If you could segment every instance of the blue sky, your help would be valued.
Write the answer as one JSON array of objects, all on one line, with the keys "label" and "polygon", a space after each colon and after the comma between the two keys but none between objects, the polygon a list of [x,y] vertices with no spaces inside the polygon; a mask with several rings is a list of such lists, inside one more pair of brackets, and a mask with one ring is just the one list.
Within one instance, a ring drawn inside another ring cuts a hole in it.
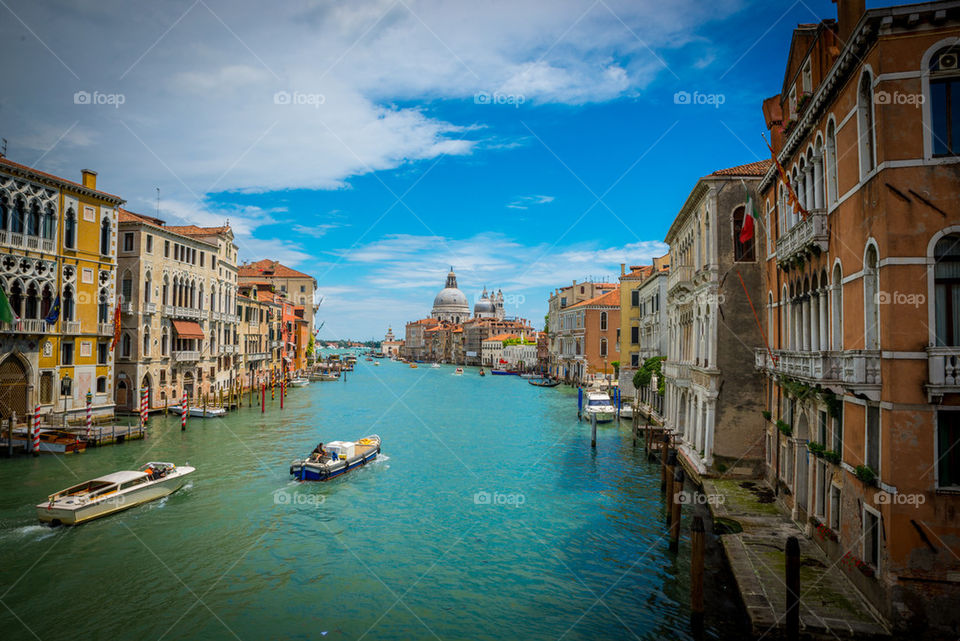
[{"label": "blue sky", "polygon": [[[615,277],[620,263],[643,264],[666,250],[661,240],[697,178],[716,169],[766,158],[760,100],[779,92],[791,31],[797,23],[835,17],[835,5],[826,0],[776,1],[719,0],[473,3],[402,0],[366,0],[345,5],[304,0],[265,11],[260,3],[204,0],[148,4],[105,2],[79,8],[67,2],[35,3],[22,0],[0,8],[0,49],[5,60],[18,60],[0,91],[0,134],[9,140],[8,157],[77,180],[81,166],[99,170],[101,189],[122,195],[134,211],[155,214],[157,186],[161,191],[160,216],[176,223],[220,224],[226,218],[235,226],[243,259],[276,258],[319,279],[324,338],[371,338],[425,315],[451,264],[471,301],[485,285],[508,294],[508,312],[542,323],[548,292],[575,279]],[[714,104],[675,104],[675,93],[686,92]],[[895,3],[868,1],[868,8]]]}]

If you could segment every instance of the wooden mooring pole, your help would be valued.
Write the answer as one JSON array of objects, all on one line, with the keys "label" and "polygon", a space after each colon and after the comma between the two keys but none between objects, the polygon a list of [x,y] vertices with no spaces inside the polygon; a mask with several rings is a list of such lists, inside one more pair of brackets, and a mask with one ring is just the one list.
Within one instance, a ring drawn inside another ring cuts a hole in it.
[{"label": "wooden mooring pole", "polygon": [[682,466],[677,466],[674,473],[673,486],[672,511],[670,526],[670,543],[669,548],[673,553],[678,552],[682,502],[681,495],[684,491],[684,485],[685,475]]},{"label": "wooden mooring pole", "polygon": [[786,587],[786,637],[788,641],[797,641],[799,637],[799,623],[800,569],[800,549],[798,539],[793,536],[787,538],[785,549]]},{"label": "wooden mooring pole", "polygon": [[666,491],[667,481],[667,474],[666,470],[667,462],[667,453],[669,449],[670,442],[669,435],[664,434],[661,444],[660,452],[661,470],[661,492]]},{"label": "wooden mooring pole", "polygon": [[674,490],[674,469],[676,462],[676,451],[671,449],[666,453],[666,458],[664,472],[666,480],[665,493],[666,499],[665,522],[668,527],[671,525],[673,512]]},{"label": "wooden mooring pole", "polygon": [[705,556],[705,531],[702,516],[693,516],[690,530],[691,540],[691,623],[694,639],[703,639],[704,621],[704,578]]},{"label": "wooden mooring pole", "polygon": [[591,420],[591,447],[596,450],[597,428],[597,418],[595,412],[590,412]]}]

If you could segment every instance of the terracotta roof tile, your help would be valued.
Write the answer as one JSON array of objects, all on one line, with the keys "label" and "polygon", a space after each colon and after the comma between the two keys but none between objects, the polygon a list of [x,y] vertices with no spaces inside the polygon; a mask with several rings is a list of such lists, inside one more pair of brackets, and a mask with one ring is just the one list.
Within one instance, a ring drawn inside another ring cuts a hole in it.
[{"label": "terracotta roof tile", "polygon": [[284,278],[314,278],[311,276],[288,267],[275,260],[266,259],[239,266],[239,276],[244,278],[262,276],[272,276]]},{"label": "terracotta roof tile", "polygon": [[619,307],[620,303],[619,292],[620,287],[616,287],[614,290],[588,300],[567,307],[566,310],[582,307],[591,306],[604,306]]},{"label": "terracotta roof tile", "polygon": [[768,159],[732,167],[715,171],[709,175],[716,176],[743,176],[760,177],[764,176],[769,169],[772,163],[772,159]]},{"label": "terracotta roof tile", "polygon": [[203,236],[227,232],[232,230],[229,225],[214,227],[201,227],[194,225],[187,225],[183,226],[168,226],[167,229],[179,234],[187,236]]}]

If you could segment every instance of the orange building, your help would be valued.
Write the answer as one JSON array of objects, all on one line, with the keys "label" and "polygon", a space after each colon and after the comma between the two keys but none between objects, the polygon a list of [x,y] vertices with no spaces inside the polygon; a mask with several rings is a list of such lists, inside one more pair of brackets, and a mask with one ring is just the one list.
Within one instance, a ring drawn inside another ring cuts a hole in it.
[{"label": "orange building", "polygon": [[797,27],[793,36],[780,95],[764,101],[763,109],[776,155],[784,169],[789,189],[773,167],[760,182],[762,215],[769,230],[765,264],[766,331],[773,351],[756,350],[756,366],[767,375],[765,404],[772,417],[766,431],[766,471],[781,500],[812,536],[839,564],[889,622],[916,638],[925,631],[955,633],[960,624],[960,437],[960,215],[957,210],[960,158],[960,64],[960,2],[936,2],[864,11],[864,1],[839,0],[838,19]]},{"label": "orange building", "polygon": [[620,326],[620,299],[619,286],[614,286],[611,290],[587,300],[563,308],[557,315],[559,326],[550,330],[556,337],[559,354],[559,370],[558,375],[569,381],[578,383],[593,380],[613,377],[613,368],[610,362],[619,360],[619,344],[617,337]]}]

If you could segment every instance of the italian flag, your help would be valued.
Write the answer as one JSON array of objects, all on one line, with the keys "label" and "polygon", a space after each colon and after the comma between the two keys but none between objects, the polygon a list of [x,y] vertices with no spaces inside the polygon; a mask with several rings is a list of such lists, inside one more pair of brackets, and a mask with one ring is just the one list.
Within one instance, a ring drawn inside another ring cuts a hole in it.
[{"label": "italian flag", "polygon": [[2,289],[0,289],[0,322],[7,323],[12,323],[19,320],[12,308],[6,295]]},{"label": "italian flag", "polygon": [[758,217],[754,202],[748,189],[744,181],[741,181],[743,185],[746,197],[745,208],[745,213],[741,230],[738,238],[741,243],[745,243],[753,238],[754,234],[755,221]]}]

